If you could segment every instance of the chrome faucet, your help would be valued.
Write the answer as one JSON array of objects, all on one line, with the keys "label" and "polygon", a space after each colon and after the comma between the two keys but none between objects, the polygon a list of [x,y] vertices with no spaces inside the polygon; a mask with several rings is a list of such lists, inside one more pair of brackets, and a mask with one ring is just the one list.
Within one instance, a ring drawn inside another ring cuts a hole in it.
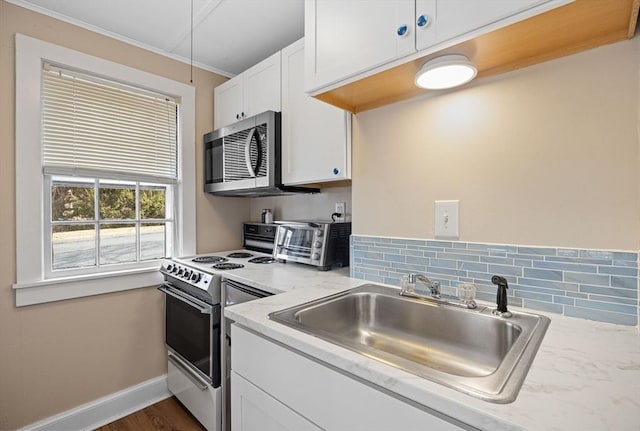
[{"label": "chrome faucet", "polygon": [[[478,308],[474,300],[460,300],[454,297],[443,298],[441,293],[439,281],[432,281],[427,277],[420,274],[410,273],[408,276],[408,285],[401,287],[400,295],[413,298],[435,302],[440,304],[451,305],[463,308],[472,309]],[[430,295],[417,294],[414,289],[417,281],[419,281],[430,289]]]},{"label": "chrome faucet", "polygon": [[408,277],[408,282],[414,286],[417,280],[421,282],[430,289],[431,296],[435,298],[440,298],[440,281],[435,281],[431,282],[426,276],[419,274],[410,273]]}]

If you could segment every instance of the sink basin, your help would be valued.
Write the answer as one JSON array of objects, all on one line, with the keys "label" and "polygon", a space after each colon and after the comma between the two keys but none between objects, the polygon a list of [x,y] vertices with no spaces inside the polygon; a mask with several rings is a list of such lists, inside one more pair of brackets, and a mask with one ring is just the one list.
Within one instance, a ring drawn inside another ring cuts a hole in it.
[{"label": "sink basin", "polygon": [[550,322],[546,317],[528,313],[515,313],[509,318],[495,317],[487,307],[468,310],[428,301],[400,296],[397,288],[367,284],[351,290],[273,313],[268,316],[273,320],[409,372],[485,400],[498,403],[512,402],[516,397]]}]

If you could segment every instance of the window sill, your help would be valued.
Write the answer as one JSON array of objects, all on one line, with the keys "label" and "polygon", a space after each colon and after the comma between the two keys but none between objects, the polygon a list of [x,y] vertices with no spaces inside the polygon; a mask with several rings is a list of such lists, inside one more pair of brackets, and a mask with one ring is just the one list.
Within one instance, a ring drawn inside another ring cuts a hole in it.
[{"label": "window sill", "polygon": [[24,283],[17,283],[12,286],[15,291],[17,307],[90,296],[158,285],[164,281],[158,267],[144,268],[131,270],[53,279]]}]

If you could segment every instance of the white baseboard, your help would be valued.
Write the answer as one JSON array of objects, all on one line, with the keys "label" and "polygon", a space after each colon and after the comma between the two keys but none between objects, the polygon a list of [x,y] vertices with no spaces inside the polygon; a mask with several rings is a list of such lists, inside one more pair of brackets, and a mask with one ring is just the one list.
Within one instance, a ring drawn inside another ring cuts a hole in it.
[{"label": "white baseboard", "polygon": [[27,426],[21,431],[90,431],[172,396],[167,387],[167,376],[163,375],[83,405]]}]

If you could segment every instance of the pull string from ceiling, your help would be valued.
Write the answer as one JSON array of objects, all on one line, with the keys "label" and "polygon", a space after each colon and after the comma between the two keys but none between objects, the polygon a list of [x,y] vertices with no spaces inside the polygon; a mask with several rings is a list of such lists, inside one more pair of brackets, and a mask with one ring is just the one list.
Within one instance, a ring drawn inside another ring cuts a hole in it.
[{"label": "pull string from ceiling", "polygon": [[194,24],[194,2],[195,1],[191,0],[190,16],[191,20],[190,25],[190,83],[193,83],[193,36],[194,28],[193,30]]}]

